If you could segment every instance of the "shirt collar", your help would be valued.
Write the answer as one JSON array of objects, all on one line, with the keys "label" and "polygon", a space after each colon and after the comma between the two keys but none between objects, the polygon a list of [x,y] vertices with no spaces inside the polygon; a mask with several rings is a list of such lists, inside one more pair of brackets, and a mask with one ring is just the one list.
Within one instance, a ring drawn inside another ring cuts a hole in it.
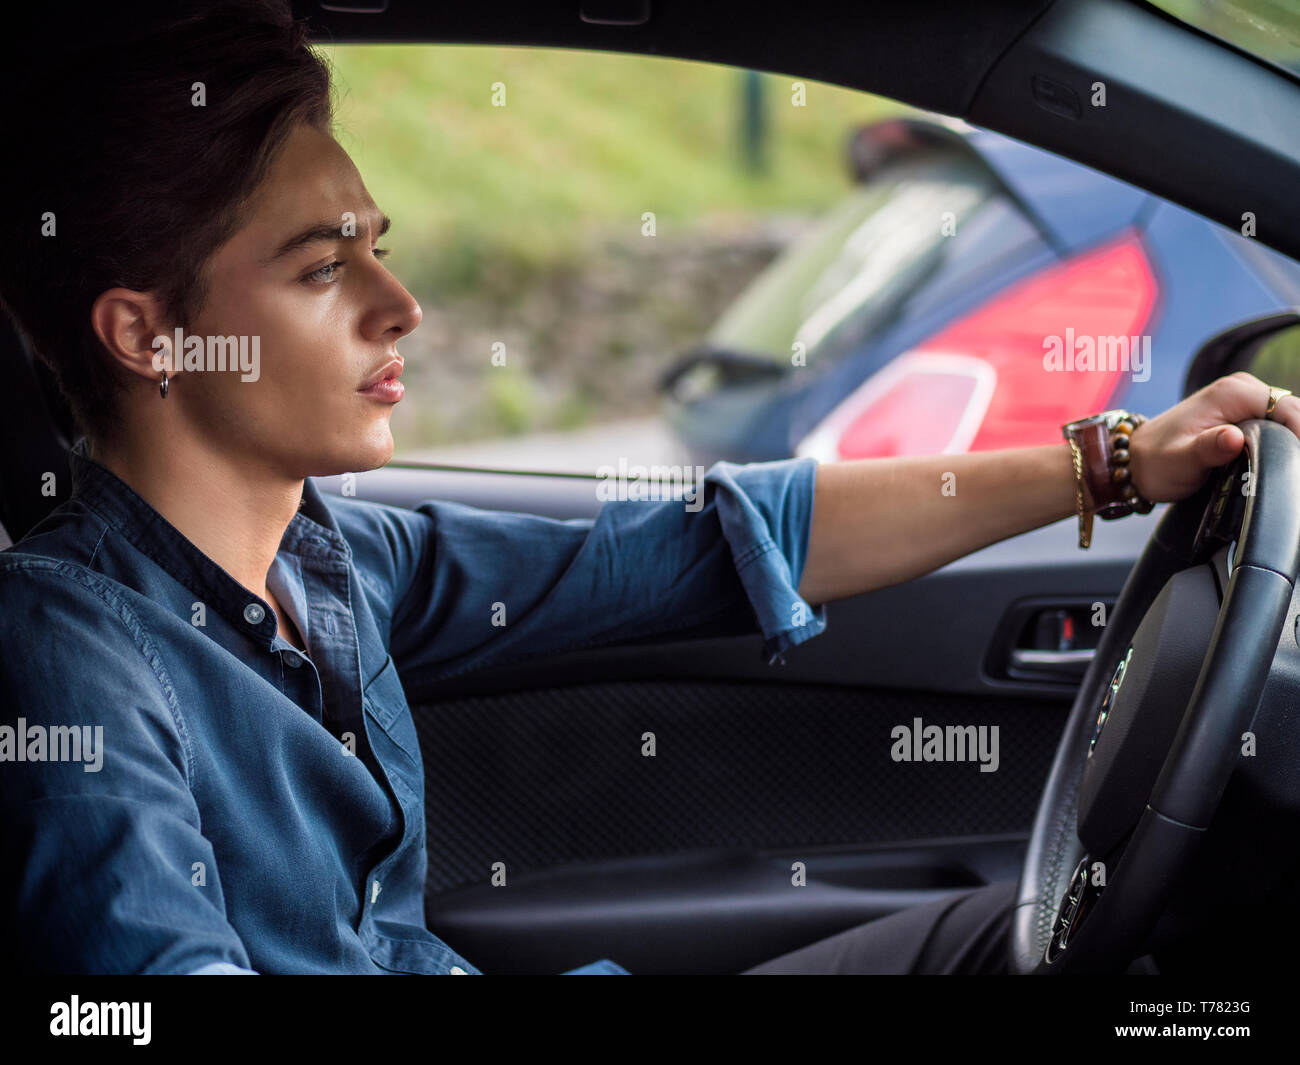
[{"label": "shirt collar", "polygon": [[[270,646],[276,630],[275,619],[267,603],[250,592],[192,543],[125,482],[88,456],[89,442],[83,435],[69,449],[73,497],[99,515],[139,550],[240,627],[257,633]],[[311,477],[305,479],[300,507],[283,534],[279,552],[298,556],[309,563],[314,560],[351,562],[351,549]],[[257,602],[263,613],[255,623],[246,608]]]}]

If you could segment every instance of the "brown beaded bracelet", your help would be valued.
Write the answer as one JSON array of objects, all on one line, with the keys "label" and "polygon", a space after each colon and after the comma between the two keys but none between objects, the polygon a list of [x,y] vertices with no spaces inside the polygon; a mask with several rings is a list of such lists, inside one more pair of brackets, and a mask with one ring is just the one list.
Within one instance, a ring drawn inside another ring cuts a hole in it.
[{"label": "brown beaded bracelet", "polygon": [[1155,504],[1140,495],[1132,481],[1129,465],[1131,457],[1130,446],[1133,430],[1148,420],[1143,414],[1126,412],[1113,426],[1110,441],[1109,465],[1111,472],[1111,480],[1119,489],[1119,502],[1128,505],[1128,509],[1099,514],[1104,519],[1114,519],[1135,511],[1142,514],[1149,513]]}]

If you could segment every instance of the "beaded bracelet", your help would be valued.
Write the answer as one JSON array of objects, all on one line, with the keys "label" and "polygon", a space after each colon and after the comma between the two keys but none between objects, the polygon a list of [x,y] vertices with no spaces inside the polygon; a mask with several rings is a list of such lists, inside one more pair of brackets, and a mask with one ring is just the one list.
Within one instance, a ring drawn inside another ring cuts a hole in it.
[{"label": "beaded bracelet", "polygon": [[1135,511],[1144,515],[1153,509],[1154,504],[1140,495],[1132,481],[1130,467],[1130,444],[1133,431],[1148,419],[1143,414],[1126,412],[1111,428],[1113,434],[1110,439],[1111,448],[1109,458],[1111,465],[1111,481],[1120,487],[1120,501],[1129,506],[1127,510],[1101,515],[1105,519],[1113,519]]}]

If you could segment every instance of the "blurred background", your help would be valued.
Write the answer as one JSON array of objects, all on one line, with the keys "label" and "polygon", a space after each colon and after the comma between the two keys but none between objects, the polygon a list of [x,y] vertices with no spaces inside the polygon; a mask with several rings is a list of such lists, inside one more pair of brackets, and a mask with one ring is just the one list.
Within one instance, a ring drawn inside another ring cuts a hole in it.
[{"label": "blurred background", "polygon": [[[1253,239],[1106,175],[995,133],[861,93],[772,74],[663,58],[538,48],[346,45],[319,49],[334,69],[340,136],[378,205],[393,218],[387,265],[422,304],[423,324],[400,344],[407,392],[392,414],[396,462],[592,475],[600,465],[770,461],[805,454],[825,461],[1057,444],[1063,422],[1118,405],[1157,413],[1181,399],[1194,354],[1207,339],[1243,320],[1300,305],[1300,265]],[[1300,72],[1300,16],[1291,0],[1164,0],[1165,10]],[[1295,334],[1269,349],[1271,381],[1300,386]],[[1068,362],[1051,365],[1043,353],[1069,347]],[[1091,107],[1113,104],[1094,85]]]},{"label": "blurred background", "polygon": [[[583,455],[612,437],[626,442],[621,451],[669,461],[674,444],[659,420],[659,379],[672,358],[695,345],[752,278],[853,185],[847,158],[848,133],[857,125],[904,112],[899,104],[820,84],[674,60],[570,51],[514,48],[350,45],[319,49],[336,70],[341,142],[353,157],[373,197],[395,222],[383,245],[393,249],[387,265],[420,302],[425,317],[419,329],[401,342],[408,393],[392,414],[398,457],[503,464],[511,468],[595,468]],[[645,213],[654,214],[654,236],[643,235]]]}]

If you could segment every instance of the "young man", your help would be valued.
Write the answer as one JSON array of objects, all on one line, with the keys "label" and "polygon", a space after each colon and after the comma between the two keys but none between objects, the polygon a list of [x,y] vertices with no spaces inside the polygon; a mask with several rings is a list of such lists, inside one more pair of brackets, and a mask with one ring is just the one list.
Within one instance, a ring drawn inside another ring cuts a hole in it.
[{"label": "young man", "polygon": [[[809,460],[712,468],[697,513],[671,502],[610,502],[593,522],[561,522],[431,502],[412,511],[319,494],[310,478],[384,466],[394,451],[388,420],[401,392],[398,341],[420,325],[421,307],[380,261],[386,220],[333,134],[328,73],[278,3],[240,2],[176,19],[42,76],[48,105],[20,131],[24,158],[3,176],[12,244],[0,270],[0,296],[57,378],[85,432],[73,451],[73,497],[0,558],[0,710],[24,759],[0,761],[0,889],[13,906],[0,915],[9,962],[45,970],[85,972],[477,972],[423,924],[425,775],[403,683],[520,657],[720,623],[760,628],[772,655],[823,630],[822,603],[913,578],[989,543],[1076,514],[1076,477],[1071,446],[820,466]],[[1244,446],[1236,422],[1265,414],[1269,388],[1246,374],[1210,386],[1132,432],[1131,484],[1148,501],[1183,499]],[[998,886],[958,901],[874,923],[787,963],[911,969],[997,968],[1008,891]],[[235,371],[190,356],[190,338],[233,338],[256,359]],[[1285,395],[1271,415],[1300,430],[1300,402]],[[505,603],[509,624],[492,624],[495,603]],[[960,491],[939,490],[950,470]]]}]

